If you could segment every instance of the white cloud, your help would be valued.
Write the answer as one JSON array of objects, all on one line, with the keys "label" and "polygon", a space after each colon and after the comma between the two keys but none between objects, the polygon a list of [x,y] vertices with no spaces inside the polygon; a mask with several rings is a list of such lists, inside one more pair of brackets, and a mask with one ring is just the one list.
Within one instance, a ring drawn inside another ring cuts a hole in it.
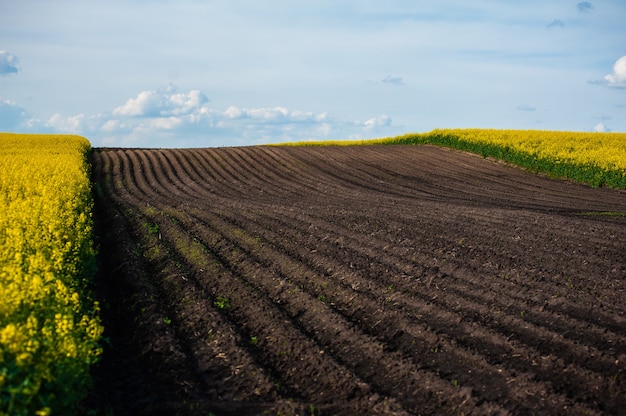
[{"label": "white cloud", "polygon": [[623,56],[615,62],[613,69],[613,73],[609,74],[604,77],[604,80],[609,87],[618,88],[626,88],[626,56]]},{"label": "white cloud", "polygon": [[49,118],[43,125],[42,127],[61,133],[67,133],[80,134],[88,136],[93,134],[97,134],[102,130],[104,130],[109,120],[107,120],[106,115],[102,114],[93,115],[79,114],[71,116],[66,116],[56,113]]},{"label": "white cloud", "polygon": [[599,123],[594,127],[594,131],[597,132],[610,132],[611,130],[603,123]]},{"label": "white cloud", "polygon": [[69,117],[64,117],[60,114],[57,113],[50,117],[50,118],[46,124],[48,126],[58,130],[81,131],[85,130],[84,121],[85,117],[84,114],[81,114]]},{"label": "white cloud", "polygon": [[369,119],[363,123],[366,129],[369,130],[376,130],[380,128],[381,127],[386,127],[390,125],[392,121],[390,117],[386,115],[383,115]]},{"label": "white cloud", "polygon": [[[123,105],[113,110],[113,115],[130,116],[138,116],[149,115],[159,108],[160,105],[158,96],[152,91],[142,91],[135,99],[131,98]],[[156,111],[155,115],[159,113]]]},{"label": "white cloud", "polygon": [[289,109],[282,107],[275,107],[273,108],[244,109],[243,108],[242,113],[246,115],[250,118],[256,121],[260,120],[266,122],[284,122],[288,118],[289,114]]},{"label": "white cloud", "polygon": [[54,115],[42,126],[57,132],[81,134],[89,138],[94,146],[191,147],[254,144],[289,141],[324,139],[346,139],[356,135],[361,137],[390,131],[392,124],[391,117],[380,115],[364,121],[342,120],[331,117],[327,112],[320,113],[289,109],[283,106],[251,108],[229,107],[224,110],[209,108],[207,96],[196,89],[182,94],[173,85],[165,88],[143,91],[111,111],[93,115],[81,114],[70,116]]},{"label": "white cloud", "polygon": [[521,111],[525,111],[530,112],[536,111],[536,107],[526,104],[522,104],[517,107],[517,110]]},{"label": "white cloud", "polygon": [[122,106],[118,107],[113,110],[113,115],[130,116],[153,117],[166,116],[178,116],[192,113],[200,108],[210,100],[201,92],[197,90],[193,90],[186,93],[176,93],[176,87],[170,84],[168,87],[155,90],[143,91],[138,94],[136,98],[131,98]]},{"label": "white cloud", "polygon": [[226,117],[233,119],[244,117],[248,117],[242,112],[242,110],[237,107],[233,106],[231,106],[227,108],[227,109],[224,113]]},{"label": "white cloud", "polygon": [[0,75],[5,76],[16,73],[20,72],[19,63],[19,59],[13,54],[3,50],[0,50]]},{"label": "white cloud", "polygon": [[322,123],[318,129],[318,131],[323,137],[327,137],[331,131],[331,127],[330,124],[326,123]]}]

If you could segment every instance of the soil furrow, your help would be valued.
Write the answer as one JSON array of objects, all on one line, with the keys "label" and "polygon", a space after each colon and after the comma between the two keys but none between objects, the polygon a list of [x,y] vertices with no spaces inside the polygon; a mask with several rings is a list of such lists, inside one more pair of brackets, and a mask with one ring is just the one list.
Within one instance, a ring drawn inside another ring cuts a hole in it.
[{"label": "soil furrow", "polygon": [[[573,281],[579,280],[578,275],[572,274],[552,283],[545,280],[534,282],[523,277],[513,278],[513,270],[496,270],[489,272],[493,277],[485,281],[485,274],[489,269],[482,260],[477,267],[477,271],[473,272],[467,269],[467,262],[457,263],[453,268],[449,265],[444,267],[449,271],[448,275],[454,275],[451,271],[455,269],[466,270],[464,274],[468,275],[468,279],[461,279],[459,294],[467,293],[470,297],[472,292],[480,292],[487,289],[493,292],[493,296],[505,301],[526,304],[530,307],[534,306],[548,310],[552,309],[551,305],[557,303],[554,298],[555,294],[562,290],[570,291],[575,290]],[[395,247],[391,251],[388,244],[393,244],[399,234],[390,235],[389,243],[385,243],[384,237],[381,233],[377,233],[378,241],[367,245],[368,237],[359,233],[355,233],[343,228],[339,228],[331,223],[325,224],[316,218],[316,233],[325,235],[340,234],[342,238],[342,249],[347,251],[351,250],[355,254],[354,261],[362,258],[361,267],[369,268],[368,260],[375,258],[382,263],[383,271],[398,275],[415,274],[419,280],[421,274],[425,274],[423,270],[416,269],[418,265],[415,261],[407,261],[413,258],[423,264],[428,264],[428,268],[438,267],[433,261],[420,253],[408,249],[403,251],[401,247]],[[487,248],[483,254],[475,255],[479,259],[494,259],[499,255],[497,250]],[[577,331],[585,332],[590,323],[594,325],[588,318],[581,320],[584,316],[578,314],[574,318],[581,321],[578,325]],[[430,253],[432,251],[418,243],[410,246],[420,247],[421,251]],[[602,332],[606,330],[606,324],[595,327],[595,332]],[[595,338],[588,338],[581,334],[578,339],[593,342]],[[458,245],[453,240],[444,245],[448,247]],[[557,318],[553,315],[545,318],[544,323]],[[517,260],[517,267],[529,267],[521,264],[521,260]],[[613,258],[619,255],[617,251],[612,253]],[[399,231],[402,226],[397,226],[392,228]],[[405,237],[409,241],[415,241],[415,238]],[[535,295],[544,291],[546,295]],[[494,286],[493,279],[499,280]],[[312,244],[325,244],[321,241]],[[282,221],[276,217],[273,221]],[[460,258],[465,259],[469,256],[465,255]],[[442,277],[430,276],[434,279]],[[380,254],[386,252],[386,257]],[[287,218],[287,214],[280,217]],[[303,234],[300,238],[307,237]],[[566,274],[562,270],[561,275]]]},{"label": "soil furrow", "polygon": [[[414,411],[430,408],[434,411],[441,407],[442,398],[454,392],[454,385],[440,382],[437,377],[412,366],[391,352],[375,338],[362,334],[350,322],[345,322],[330,309],[325,301],[316,293],[303,292],[306,279],[316,276],[306,276],[306,270],[291,269],[286,271],[275,265],[286,262],[277,254],[256,255],[250,250],[250,244],[256,245],[254,237],[243,235],[246,231],[225,222],[217,226],[218,218],[212,218],[210,223],[203,223],[191,233],[204,241],[208,238],[206,234],[199,235],[215,226],[222,239],[231,241],[227,246],[231,257],[238,253],[232,262],[231,267],[238,270],[237,274],[287,312],[302,329],[342,364],[347,365],[369,383],[377,387],[382,393],[394,395],[400,403]],[[219,243],[215,241],[205,241],[209,246],[216,247]],[[271,275],[272,279],[262,279],[262,274]],[[469,397],[464,397],[463,402],[467,403]],[[358,345],[358,351],[354,349]]]},{"label": "soil furrow", "polygon": [[[430,328],[407,323],[400,315],[388,311],[384,300],[370,304],[364,298],[358,298],[353,302],[359,306],[357,311],[346,314],[353,305],[341,305],[341,299],[347,299],[351,293],[342,293],[342,288],[330,284],[322,289],[317,287],[308,288],[306,283],[317,276],[306,276],[307,272],[293,264],[292,269],[280,270],[282,282],[289,281],[291,285],[302,286],[311,291],[313,297],[323,296],[326,302],[341,310],[343,315],[369,329],[376,328],[371,334],[384,341],[388,344],[387,352],[400,348],[411,357],[415,357],[415,351],[427,352],[429,348],[421,335],[413,338],[413,334],[429,333]],[[418,362],[419,367],[425,367],[443,377],[449,378],[450,383],[456,382],[462,385],[474,377],[478,377],[482,380],[493,380],[507,377],[502,368],[490,369],[482,364],[483,358],[458,349],[455,344],[444,341],[439,335],[445,333],[441,327],[443,322],[458,322],[458,317],[440,316],[433,321],[436,329],[430,349],[437,351],[427,363]],[[474,386],[474,392],[479,398],[485,394],[491,401],[505,394],[494,389],[492,383],[480,386]],[[462,331],[454,330],[450,339],[455,340],[458,335],[464,337],[471,334]],[[273,262],[287,266],[288,260],[282,259]],[[276,255],[262,255],[261,260],[276,257]],[[370,286],[367,290],[375,294],[378,290]],[[397,308],[411,314],[402,305]],[[517,404],[518,408],[524,408],[524,402]],[[246,257],[254,257],[253,252],[248,252]],[[567,399],[561,398],[561,403],[567,403]],[[544,368],[544,374],[550,369]],[[299,306],[304,302],[296,302]],[[283,288],[281,283],[281,290],[289,290]],[[351,296],[352,300],[357,296]],[[540,355],[535,353],[535,357]]]},{"label": "soil furrow", "polygon": [[[260,268],[248,266],[243,254],[221,234],[212,234],[204,224],[192,231],[184,228],[168,234],[163,238],[175,238],[183,241],[176,244],[183,245],[196,241],[204,247],[211,247],[211,257],[219,259],[220,268],[216,269],[203,258],[187,259],[189,267],[193,269],[204,288],[212,293],[215,299],[221,299],[229,305],[224,307],[246,332],[248,340],[256,339],[255,344],[266,366],[274,366],[276,375],[286,388],[300,395],[301,399],[309,400],[316,405],[329,405],[324,396],[331,390],[317,374],[330,373],[335,374],[332,384],[345,397],[330,396],[334,400],[348,404],[351,396],[360,397],[369,394],[365,383],[351,380],[350,372],[338,370],[337,364],[333,364],[316,343],[311,343],[309,334],[301,334],[303,322],[291,320],[289,313],[285,316],[284,306],[276,299],[269,297],[259,283],[268,280],[255,278],[260,274],[272,272]],[[179,225],[191,226],[180,216],[177,221]],[[297,357],[301,365],[292,362],[291,356]],[[226,235],[237,230],[225,230]],[[272,331],[267,326],[272,324]],[[343,372],[346,376],[340,377]],[[273,328],[278,324],[279,328]]]},{"label": "soil furrow", "polygon": [[[93,399],[103,410],[180,414],[345,414],[616,414],[626,407],[626,315],[622,299],[626,291],[625,236],[626,193],[552,180],[469,154],[428,146],[376,146],[368,147],[259,147],[212,149],[95,149],[92,157],[100,240],[102,244],[100,282],[108,321],[119,321],[129,314],[128,324],[110,324],[112,344],[95,379],[103,393]],[[122,378],[115,388],[105,383]]]},{"label": "soil furrow", "polygon": [[171,234],[171,228],[153,214],[146,218],[163,226],[163,232],[158,236],[152,235],[146,245],[154,248],[149,252],[144,252],[144,256],[149,258],[150,264],[158,265],[159,269],[151,270],[154,279],[168,296],[164,300],[174,315],[164,316],[164,323],[182,331],[195,360],[195,367],[201,374],[209,392],[216,391],[213,400],[231,400],[238,399],[244,401],[253,400],[260,397],[266,400],[276,400],[277,394],[274,390],[274,383],[265,373],[263,365],[255,361],[248,349],[242,346],[249,342],[247,338],[240,336],[238,325],[229,321],[221,312],[218,300],[210,294],[196,277],[193,263],[197,257],[204,255],[193,242],[169,241]]},{"label": "soil furrow", "polygon": [[202,194],[207,198],[215,196],[215,188],[210,186],[215,182],[215,178],[205,171],[203,176],[196,167],[196,162],[189,162],[189,158],[193,160],[193,155],[197,152],[186,152],[185,149],[178,149],[169,153],[168,157],[180,172],[178,172],[177,179],[183,182],[185,186],[184,191],[189,194]]},{"label": "soil furrow", "polygon": [[[585,321],[580,322],[562,318],[557,314],[545,311],[549,296],[543,301],[532,301],[527,294],[517,295],[504,290],[497,293],[485,291],[494,283],[490,281],[481,284],[484,278],[477,275],[459,280],[452,271],[443,276],[440,269],[429,266],[422,266],[404,256],[398,256],[394,250],[385,256],[381,256],[382,248],[371,251],[359,242],[357,247],[346,247],[359,239],[352,234],[345,238],[342,248],[345,252],[346,260],[339,258],[323,260],[327,264],[332,261],[339,264],[334,267],[341,267],[349,261],[351,270],[344,270],[343,274],[357,270],[367,270],[367,274],[372,274],[377,276],[388,275],[393,278],[378,285],[379,290],[391,285],[413,296],[425,291],[430,285],[424,287],[423,283],[435,281],[434,279],[446,279],[446,290],[454,290],[456,296],[473,302],[477,305],[488,304],[497,309],[513,315],[524,314],[524,321],[538,324],[554,332],[562,332],[575,341],[600,349],[606,348],[608,339],[615,339],[616,333],[605,334],[608,328],[605,326],[591,326]],[[304,229],[305,224],[293,222],[286,224],[284,215],[279,219],[267,215],[263,221],[272,221],[272,225],[267,224],[264,228],[280,230],[293,241],[307,242],[307,233]],[[335,245],[327,240],[315,240],[309,248],[305,242],[302,248],[306,251],[319,253],[332,251]],[[425,292],[424,297],[432,296],[437,293]],[[518,305],[512,310],[508,305],[513,302]],[[373,268],[372,259],[377,259],[377,267]],[[614,348],[625,347],[620,341]],[[277,238],[275,234],[267,239],[273,241]],[[448,308],[456,302],[452,297]],[[307,261],[301,257],[298,261]],[[379,266],[380,261],[385,261]]]},{"label": "soil furrow", "polygon": [[[104,295],[103,312],[105,323],[105,335],[112,340],[106,345],[103,363],[96,369],[94,399],[109,413],[112,409],[118,414],[148,414],[158,409],[153,406],[158,403],[159,409],[179,408],[179,399],[192,390],[197,379],[182,345],[171,328],[155,324],[155,318],[165,316],[162,300],[164,294],[147,279],[136,279],[137,276],[147,276],[148,272],[136,249],[142,234],[131,229],[124,216],[134,212],[127,203],[119,202],[131,200],[129,194],[119,181],[108,176],[109,170],[97,174],[102,193],[96,193],[96,224],[99,234],[101,262],[97,290]],[[92,155],[95,171],[101,166],[122,166],[119,156],[111,153],[105,155],[96,152]],[[126,374],[118,380],[110,377],[116,374]],[[119,293],[124,293],[123,299],[118,298]]]},{"label": "soil furrow", "polygon": [[[290,340],[289,345],[283,345],[283,348],[287,348],[291,349],[296,348],[292,345],[298,337],[294,336],[276,335],[275,327],[273,330],[263,331],[263,325],[257,322],[255,326],[256,330],[261,331],[261,333],[266,332],[270,338],[273,338],[285,340]],[[230,293],[233,289],[233,280],[226,278],[227,280],[222,286],[223,293]],[[163,217],[153,210],[148,210],[155,215],[149,219],[155,223],[158,223]],[[251,312],[248,309],[247,313],[250,313],[254,316],[266,316],[267,312],[265,313],[255,310]],[[242,303],[248,305],[252,304],[256,305],[258,301],[248,299]],[[246,289],[242,286],[233,290],[240,295]],[[180,292],[176,290],[172,292],[175,298],[180,298]],[[319,382],[313,380],[315,383],[315,389],[320,389]],[[297,347],[293,354],[300,356],[305,356],[301,353],[298,353]],[[324,373],[323,367],[316,366],[320,372]],[[290,385],[297,385],[292,378]],[[328,390],[330,386],[326,386],[322,391],[323,392]],[[335,374],[338,372],[327,369],[326,370]],[[338,380],[335,378],[332,382],[336,384]],[[341,387],[341,383],[340,383],[334,387]],[[280,350],[276,355],[280,356]],[[185,236],[178,236],[181,238],[185,238]],[[159,233],[159,241],[160,239],[161,233]],[[293,377],[293,375],[288,375],[289,377]],[[315,350],[316,354],[319,350]],[[346,390],[350,392],[350,389]]]},{"label": "soil furrow", "polygon": [[[472,346],[473,351],[479,345],[476,339],[475,324],[470,330],[459,328],[468,326],[463,321],[472,320],[482,326],[487,325],[480,317],[488,315],[489,309],[482,307],[481,298],[477,303],[461,308],[453,306],[455,302],[446,296],[448,303],[442,304],[420,293],[413,293],[407,298],[402,291],[405,282],[393,279],[376,282],[371,281],[364,284],[368,294],[382,294],[370,300],[375,302],[368,316],[362,315],[366,308],[367,300],[362,297],[353,303],[360,305],[358,311],[347,312],[352,305],[342,305],[340,301],[357,292],[349,289],[364,283],[361,278],[346,279],[346,276],[355,275],[354,271],[342,270],[340,264],[335,264],[331,276],[327,276],[323,283],[331,283],[323,288],[319,286],[311,288],[316,296],[323,296],[354,321],[362,321],[366,328],[376,327],[381,328],[381,332],[373,332],[377,337],[381,337],[393,345],[398,333],[407,334],[427,332],[431,328],[436,328],[438,334],[447,334],[454,343],[469,337],[474,339]],[[563,363],[559,363],[559,367],[552,369],[544,365],[534,376],[550,381],[559,380],[563,365],[587,361],[586,366],[605,373],[618,370],[614,363],[606,359],[602,360],[602,354],[589,348],[581,350],[569,341],[564,339],[556,340],[559,334],[553,333],[548,342],[553,348],[546,348],[546,341],[542,339],[539,343],[541,350],[536,350],[537,345],[530,345],[530,348],[506,348],[513,368],[517,371],[526,367],[532,367],[532,362],[540,357],[553,354],[555,350],[569,351]],[[488,361],[494,361],[498,364],[507,362],[506,356],[500,358],[496,352],[501,345],[510,345],[509,340],[514,334],[509,331],[502,331],[500,325],[489,325],[485,327],[496,331],[488,334],[489,339],[483,341],[483,349],[477,352],[487,356]],[[464,357],[456,359],[452,356],[448,355],[442,358],[447,366],[456,368],[457,377],[465,377],[463,369],[469,367],[473,369],[473,378],[480,371],[479,358]],[[400,316],[386,316],[390,307],[406,314],[419,316],[426,326],[413,327]],[[526,320],[516,318],[516,311],[509,311],[502,308],[503,318],[512,323],[505,327],[517,328],[523,326],[532,326]],[[564,386],[553,383],[558,391],[568,391],[578,389],[583,385],[575,376]],[[440,337],[434,337],[440,344],[432,344],[431,348],[459,351],[453,344],[443,345]],[[309,263],[305,260],[307,250],[304,255],[291,252],[286,254],[301,264]],[[306,276],[306,270],[293,272],[284,271],[283,276]],[[410,340],[411,349],[422,344],[422,350],[428,350],[424,346],[424,342],[414,338]],[[333,285],[332,276],[339,276],[344,280],[340,286]],[[432,303],[439,304],[439,312],[428,311]],[[591,378],[600,378],[588,370],[582,377]],[[484,375],[483,379],[502,376],[495,371],[488,376]],[[416,298],[423,298],[425,303],[415,304]],[[241,225],[241,215],[237,215],[238,219],[231,219]],[[276,239],[267,239],[272,245],[276,246]],[[264,231],[257,228],[253,233],[256,235]],[[371,325],[381,321],[386,323],[379,326]],[[288,260],[284,259],[276,263],[287,264]],[[532,339],[528,331],[525,339]],[[494,346],[493,340],[500,338]],[[432,366],[441,365],[433,361]],[[294,239],[302,241],[302,236]]]},{"label": "soil furrow", "polygon": [[[134,229],[133,235],[141,236],[142,255],[153,268],[145,272],[149,280],[142,282],[151,289],[142,296],[150,298],[150,303],[157,311],[150,309],[150,313],[158,318],[151,325],[168,335],[161,334],[157,340],[149,340],[157,346],[149,346],[145,353],[151,361],[162,360],[169,363],[193,361],[194,365],[187,372],[201,378],[204,382],[206,391],[201,397],[196,393],[200,389],[189,380],[177,380],[184,388],[176,390],[178,400],[184,400],[184,407],[171,405],[171,393],[162,398],[149,396],[151,404],[146,407],[140,402],[137,408],[120,410],[147,413],[164,411],[191,413],[205,409],[226,409],[230,412],[249,412],[253,414],[270,409],[277,411],[297,411],[299,405],[278,400],[276,394],[270,394],[275,385],[264,379],[263,372],[267,365],[246,365],[246,354],[237,354],[238,348],[228,348],[228,344],[219,346],[226,352],[213,354],[216,350],[203,351],[209,341],[213,341],[211,330],[215,328],[228,332],[228,325],[221,326],[207,318],[212,316],[197,297],[188,298],[194,291],[188,283],[184,289],[179,283],[189,281],[177,260],[176,252],[163,245],[161,231],[158,237],[142,232],[144,223],[163,225],[164,217],[158,209],[158,205],[144,208],[139,187],[132,187],[129,194],[127,188],[118,188],[123,194],[122,201],[135,201],[134,210],[128,211],[133,215],[126,217],[128,225]],[[178,363],[174,371],[170,369],[166,372],[173,374],[190,366]],[[202,321],[189,323],[187,316],[202,316]],[[159,366],[156,377],[168,378],[169,374],[162,374],[164,370]],[[227,360],[233,360],[231,368],[223,368]],[[253,381],[247,381],[243,374],[253,374]],[[228,379],[230,373],[230,378],[236,378],[234,385],[229,386]],[[252,399],[257,404],[251,407],[245,399]],[[241,332],[241,325],[236,325],[235,332]],[[141,306],[141,314],[146,313],[146,306]],[[303,404],[299,404],[301,410],[307,407]],[[167,358],[158,358],[167,353]],[[114,196],[116,192],[112,191],[110,195]],[[193,309],[180,307],[185,305]],[[180,345],[179,338],[185,345]],[[223,402],[229,399],[233,402]]]},{"label": "soil furrow", "polygon": [[522,311],[523,313],[523,308]]},{"label": "soil furrow", "polygon": [[274,177],[270,180],[269,176],[270,170],[268,165],[265,164],[263,158],[254,158],[247,154],[243,148],[232,148],[229,154],[232,160],[232,164],[237,170],[237,172],[243,173],[247,180],[245,185],[254,190],[262,192],[264,198],[269,197],[273,199],[278,195],[283,195],[293,187],[293,183],[288,182],[288,185],[286,186]]},{"label": "soil furrow", "polygon": [[[454,310],[464,319],[480,320],[482,316],[490,316],[489,309],[481,306],[488,305],[490,309],[498,311],[517,320],[516,325],[509,325],[514,328],[524,325],[538,324],[541,328],[535,328],[539,332],[545,332],[546,328],[554,333],[547,338],[554,339],[547,344],[554,345],[552,351],[562,348],[566,350],[572,350],[573,346],[572,342],[591,345],[595,347],[590,349],[575,348],[576,353],[571,353],[567,362],[579,361],[587,362],[585,367],[595,369],[601,368],[605,371],[613,371],[617,368],[610,358],[605,357],[594,348],[604,349],[612,353],[620,349],[621,342],[616,345],[612,345],[610,340],[616,338],[616,334],[601,334],[602,328],[596,328],[594,332],[588,332],[586,326],[565,321],[556,315],[543,313],[523,303],[519,306],[512,307],[499,301],[500,295],[493,296],[486,293],[481,296],[473,294],[484,292],[472,290],[464,282],[455,290],[450,278],[454,279],[455,272],[448,275],[436,275],[445,280],[443,290],[448,291],[443,297],[440,292],[422,293],[426,288],[421,284],[416,285],[404,272],[382,269],[377,275],[387,275],[391,276],[384,284],[391,284],[395,292],[400,291],[428,301],[431,297],[445,299],[446,303],[441,304],[441,309]],[[562,323],[563,327],[561,331],[566,338],[558,342],[562,344],[553,344],[555,337],[559,331],[558,320]],[[404,310],[407,306],[399,301],[399,295],[394,295],[394,304],[400,302],[400,308]],[[463,300],[470,301],[471,308],[465,306],[459,308],[456,304],[464,304]],[[353,254],[347,257],[354,259],[359,256]],[[355,261],[354,268],[359,269],[359,265]],[[481,279],[476,275],[474,282]],[[456,298],[450,296],[451,292],[455,294]],[[414,287],[418,288],[416,292],[411,289]],[[380,284],[376,290],[381,291]],[[396,261],[403,262],[399,257]],[[592,336],[597,334],[597,339]],[[571,354],[576,354],[575,358]],[[515,316],[524,318],[519,319]]]}]

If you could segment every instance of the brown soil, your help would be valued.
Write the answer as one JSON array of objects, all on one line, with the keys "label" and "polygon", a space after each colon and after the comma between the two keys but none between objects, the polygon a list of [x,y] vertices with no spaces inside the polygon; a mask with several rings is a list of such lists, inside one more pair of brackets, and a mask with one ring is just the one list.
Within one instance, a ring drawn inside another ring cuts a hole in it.
[{"label": "brown soil", "polygon": [[88,403],[99,414],[203,414],[226,415],[287,414],[369,415],[380,414],[616,414],[626,409],[626,193],[554,180],[472,155],[431,146],[375,146],[367,147],[257,147],[162,150],[134,149],[94,149],[93,160],[101,270],[98,281],[109,345],[94,375],[95,387]]}]

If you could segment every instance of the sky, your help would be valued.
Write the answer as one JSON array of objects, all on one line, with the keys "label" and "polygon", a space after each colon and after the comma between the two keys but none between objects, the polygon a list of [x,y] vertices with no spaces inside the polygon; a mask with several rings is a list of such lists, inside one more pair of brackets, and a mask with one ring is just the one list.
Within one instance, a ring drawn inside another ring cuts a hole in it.
[{"label": "sky", "polygon": [[79,134],[88,138],[94,147],[209,147],[250,145],[290,141],[364,139],[430,131],[436,128],[489,128],[626,132],[626,0],[523,0],[426,0],[105,0],[0,0],[0,132]]}]

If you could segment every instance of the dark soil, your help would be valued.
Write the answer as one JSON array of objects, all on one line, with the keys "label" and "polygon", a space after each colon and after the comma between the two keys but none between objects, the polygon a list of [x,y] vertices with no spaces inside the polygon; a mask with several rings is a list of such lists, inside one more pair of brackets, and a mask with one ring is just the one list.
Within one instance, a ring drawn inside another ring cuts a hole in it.
[{"label": "dark soil", "polygon": [[87,404],[98,414],[330,415],[483,414],[618,414],[626,409],[626,192],[554,180],[469,154],[430,146],[370,146],[366,147],[251,147],[208,149],[95,149],[92,157],[96,196],[96,218],[101,270],[97,280],[108,342],[102,362],[94,371],[94,390]]}]

